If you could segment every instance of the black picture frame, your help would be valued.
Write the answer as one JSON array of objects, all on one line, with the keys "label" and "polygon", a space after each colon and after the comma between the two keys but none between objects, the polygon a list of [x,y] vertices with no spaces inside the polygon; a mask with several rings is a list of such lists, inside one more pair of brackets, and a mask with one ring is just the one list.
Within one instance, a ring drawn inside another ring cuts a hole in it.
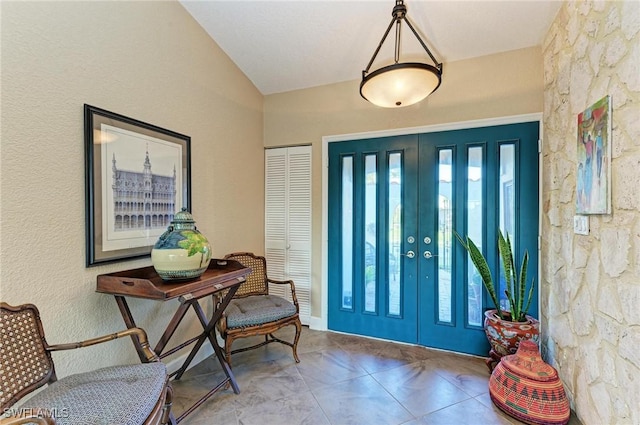
[{"label": "black picture frame", "polygon": [[170,130],[89,105],[85,104],[84,109],[86,184],[86,267],[148,256],[154,244],[169,224],[175,212],[183,208],[191,209],[191,190],[190,137]]}]

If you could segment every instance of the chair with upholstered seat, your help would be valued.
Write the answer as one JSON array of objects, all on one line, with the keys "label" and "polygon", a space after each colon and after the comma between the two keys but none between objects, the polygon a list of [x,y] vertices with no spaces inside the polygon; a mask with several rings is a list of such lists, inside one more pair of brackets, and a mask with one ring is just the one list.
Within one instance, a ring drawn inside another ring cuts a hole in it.
[{"label": "chair with upholstered seat", "polygon": [[[90,340],[68,344],[50,345],[46,341],[38,309],[32,303],[15,307],[2,302],[0,306],[0,345],[2,353],[0,357],[0,407],[7,417],[0,418],[0,424],[44,423],[73,424],[166,424],[175,422],[170,412],[172,395],[166,368],[149,346],[146,334],[141,328],[134,328]],[[103,368],[58,379],[51,353],[55,351],[74,349],[98,344],[127,336],[139,339],[148,363]],[[25,396],[46,385],[46,387],[20,404],[16,404]]]},{"label": "chair with upholstered seat", "polygon": [[[239,288],[217,324],[221,336],[225,342],[225,354],[227,362],[231,365],[231,355],[237,353],[257,348],[273,342],[277,342],[292,347],[294,360],[300,362],[297,353],[297,346],[301,332],[301,324],[299,316],[299,307],[293,280],[276,280],[268,278],[266,258],[247,252],[236,252],[225,256],[225,259],[234,260],[252,269],[246,280]],[[235,339],[262,335],[266,338],[263,342],[247,347],[232,350],[232,345]],[[290,325],[295,327],[295,336],[293,342],[283,341],[272,334],[282,328]],[[279,296],[269,293],[269,284],[287,286],[291,296],[291,302]]]}]

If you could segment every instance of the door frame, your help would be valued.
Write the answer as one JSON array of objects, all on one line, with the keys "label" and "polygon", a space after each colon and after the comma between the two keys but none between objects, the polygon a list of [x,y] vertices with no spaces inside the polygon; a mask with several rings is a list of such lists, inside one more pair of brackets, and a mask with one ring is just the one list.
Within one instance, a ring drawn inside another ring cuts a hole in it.
[{"label": "door frame", "polygon": [[[364,139],[416,134],[476,128],[510,124],[515,124],[535,121],[539,121],[539,144],[538,148],[539,162],[539,186],[538,201],[540,206],[542,201],[542,181],[543,159],[541,154],[543,137],[542,112],[502,117],[474,120],[405,128],[326,136],[322,136],[322,238],[321,261],[321,316],[311,316],[310,328],[318,330],[328,330],[328,149],[330,143],[359,140]],[[542,208],[539,208],[538,227],[538,258],[540,258],[540,232],[542,224]],[[538,260],[538,277],[541,273],[541,262]],[[538,305],[540,310],[540,295],[542,291],[538,290]],[[538,317],[543,318],[538,310]]]}]

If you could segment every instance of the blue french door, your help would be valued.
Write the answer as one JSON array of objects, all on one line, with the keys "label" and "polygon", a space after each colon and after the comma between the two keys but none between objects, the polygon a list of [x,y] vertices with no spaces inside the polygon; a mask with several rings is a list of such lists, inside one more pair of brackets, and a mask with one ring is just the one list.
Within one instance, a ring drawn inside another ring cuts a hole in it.
[{"label": "blue french door", "polygon": [[329,151],[329,266],[330,293],[329,302],[329,329],[407,342],[415,342],[418,328],[417,270],[414,266],[415,258],[405,255],[409,249],[404,237],[417,232],[418,135],[338,143],[332,144]]},{"label": "blue french door", "polygon": [[[336,143],[329,145],[329,329],[418,344],[484,356],[489,351],[483,329],[483,311],[492,307],[477,273],[454,236],[454,232],[471,237],[487,256],[494,278],[500,282],[501,303],[506,303],[497,250],[497,228],[510,235],[518,262],[526,248],[530,254],[529,276],[537,281],[538,193],[538,122]],[[529,311],[535,316],[538,310],[536,295]]]},{"label": "blue french door", "polygon": [[[420,224],[419,289],[420,311],[418,343],[427,346],[486,356],[488,346],[483,329],[484,310],[492,307],[476,270],[455,237],[454,231],[464,236],[469,236],[483,251],[491,268],[495,281],[499,281],[501,305],[506,308],[505,283],[502,277],[497,245],[499,228],[510,236],[518,265],[525,248],[530,253],[528,276],[537,280],[538,260],[538,122],[423,134],[420,135]],[[537,317],[537,294],[529,310]]]}]

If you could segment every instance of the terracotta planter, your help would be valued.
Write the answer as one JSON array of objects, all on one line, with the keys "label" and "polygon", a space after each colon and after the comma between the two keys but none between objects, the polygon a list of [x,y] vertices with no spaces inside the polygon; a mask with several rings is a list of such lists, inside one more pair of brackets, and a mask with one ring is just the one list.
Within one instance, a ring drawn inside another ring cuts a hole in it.
[{"label": "terracotta planter", "polygon": [[492,371],[501,358],[506,355],[515,354],[522,339],[526,340],[530,339],[537,342],[539,338],[539,321],[526,314],[527,322],[516,322],[500,319],[497,315],[497,310],[493,309],[485,312],[484,329],[491,347],[489,354],[490,358],[486,362],[490,371]]}]

